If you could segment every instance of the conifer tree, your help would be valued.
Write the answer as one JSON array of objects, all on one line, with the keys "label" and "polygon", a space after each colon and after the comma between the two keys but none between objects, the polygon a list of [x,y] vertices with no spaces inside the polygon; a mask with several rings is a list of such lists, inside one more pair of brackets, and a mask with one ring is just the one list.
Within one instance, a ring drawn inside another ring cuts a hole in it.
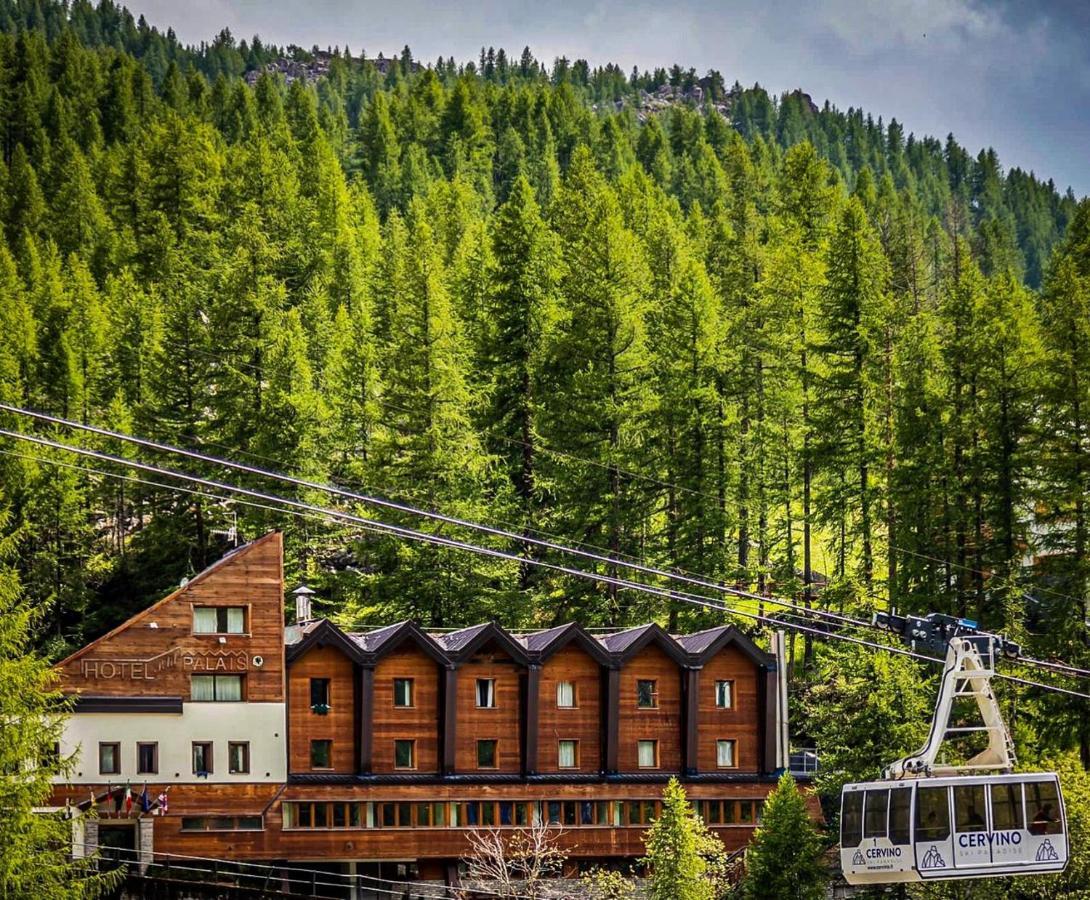
[{"label": "conifer tree", "polygon": [[[537,509],[543,497],[538,479],[538,414],[545,399],[542,395],[544,357],[558,320],[559,249],[555,238],[543,219],[528,180],[519,175],[505,204],[498,210],[491,236],[494,264],[491,286],[485,305],[479,348],[480,366],[490,374],[489,407],[485,414],[486,431],[494,453],[506,462],[507,472],[528,528],[538,518]],[[524,585],[531,576],[528,570],[521,575]]]},{"label": "conifer tree", "polygon": [[826,895],[826,876],[821,858],[823,849],[820,834],[807,809],[805,799],[790,773],[785,772],[765,802],[761,821],[746,855],[746,873],[741,892],[748,900],[818,900]]},{"label": "conifer tree", "polygon": [[[601,546],[618,555],[636,551],[645,510],[645,490],[628,474],[641,466],[649,401],[646,342],[647,267],[637,238],[624,226],[615,195],[595,169],[589,151],[579,149],[554,209],[555,227],[563,247],[561,289],[562,313],[549,355],[550,381],[544,427],[547,444],[574,447],[591,462],[553,460],[550,477],[564,512],[560,523],[574,538]],[[625,614],[615,588],[608,588],[607,610],[585,609],[586,615],[620,624]]]},{"label": "conifer tree", "polygon": [[48,804],[55,778],[67,772],[71,762],[52,753],[63,732],[66,702],[56,687],[54,674],[47,661],[33,650],[34,636],[47,622],[47,605],[31,603],[24,595],[18,575],[10,563],[19,548],[20,533],[10,531],[10,512],[0,495],[0,710],[0,770],[6,774],[0,780],[0,837],[5,851],[0,855],[0,894],[13,897],[38,897],[52,900],[100,897],[117,884],[122,870],[102,874],[93,869],[93,853],[81,860],[68,856],[73,822],[59,814],[42,814],[38,809]]},{"label": "conifer tree", "polygon": [[[467,356],[461,327],[452,311],[446,271],[422,202],[417,199],[410,208],[408,232],[387,312],[388,337],[384,352],[384,406],[387,424],[376,447],[376,462],[389,489],[452,514],[485,519],[485,500],[498,494],[494,470],[473,429],[465,363]],[[398,613],[414,615],[436,627],[473,616],[468,611],[489,603],[496,588],[504,589],[503,567],[442,548],[401,544],[394,551],[394,566],[382,602],[399,605]]]},{"label": "conifer tree", "polygon": [[651,900],[712,900],[716,895],[715,883],[710,876],[710,861],[722,852],[722,843],[708,831],[702,820],[695,814],[683,788],[676,778],[671,778],[663,791],[661,813],[644,835],[647,855],[644,859],[650,870],[648,895]]},{"label": "conifer tree", "polygon": [[[824,468],[837,475],[838,481],[826,499],[825,519],[839,528],[843,536],[838,551],[840,573],[846,575],[847,534],[859,539],[860,574],[867,585],[872,581],[874,560],[875,444],[873,413],[878,387],[874,373],[888,316],[886,262],[861,202],[854,199],[845,206],[830,242],[827,260],[827,282],[820,295],[820,338],[816,348],[825,368],[818,390],[817,417],[822,438],[818,448]],[[849,523],[849,507],[856,512]]]}]

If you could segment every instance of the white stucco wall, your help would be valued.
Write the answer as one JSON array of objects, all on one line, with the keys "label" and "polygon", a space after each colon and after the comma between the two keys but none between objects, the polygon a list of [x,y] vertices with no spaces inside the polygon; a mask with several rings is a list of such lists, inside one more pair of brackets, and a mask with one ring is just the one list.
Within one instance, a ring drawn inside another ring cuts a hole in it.
[{"label": "white stucco wall", "polygon": [[[232,702],[184,702],[182,715],[135,713],[76,713],[69,718],[61,744],[62,755],[77,753],[71,774],[58,782],[80,784],[105,782],[212,783],[284,782],[286,778],[286,716],[284,703]],[[192,771],[192,744],[195,740],[213,742],[213,774],[199,779]],[[250,773],[233,775],[228,773],[228,745],[229,741],[248,741],[250,745]],[[99,773],[99,742],[120,742],[121,774],[107,776]],[[158,742],[158,775],[137,774],[137,742]]]}]

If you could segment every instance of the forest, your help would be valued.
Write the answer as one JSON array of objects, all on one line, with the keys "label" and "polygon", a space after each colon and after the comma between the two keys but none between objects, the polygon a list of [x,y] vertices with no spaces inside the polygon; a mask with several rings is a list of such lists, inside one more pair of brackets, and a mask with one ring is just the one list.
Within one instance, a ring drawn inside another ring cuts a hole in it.
[{"label": "forest", "polygon": [[[227,32],[191,48],[111,2],[0,1],[0,401],[327,483],[763,593],[860,614],[880,607],[971,616],[1043,656],[1088,665],[1088,497],[1090,462],[1090,201],[955,141],[916,136],[861,110],[814,106],[800,90],[776,96],[677,66],[644,73],[483,49],[477,61],[426,61],[334,48],[315,82],[260,71],[276,59],[312,60],[321,51],[237,41]],[[496,619],[509,626],[711,623],[715,613],[523,566],[177,489],[138,471],[4,438],[0,446],[0,478],[23,591],[46,611],[38,649],[55,659],[108,629],[241,541],[284,527],[288,581],[317,589],[317,609],[346,623],[375,624],[411,617],[433,628]],[[799,663],[801,732],[829,748],[831,765],[862,776],[921,735],[930,702],[915,664],[839,647],[809,647]],[[1090,766],[1087,704],[1011,691],[1017,738],[1045,754],[1077,749]],[[158,456],[103,438],[57,430],[57,439],[210,476],[217,467]],[[666,84],[676,101],[650,113],[639,101]],[[493,540],[490,545],[548,561],[549,550]],[[27,419],[4,413],[2,428],[47,434]],[[330,506],[331,498],[280,484],[275,491]],[[819,710],[842,709],[857,730],[853,738]],[[366,510],[387,521],[418,526],[413,518]],[[893,687],[881,698],[868,691],[877,678]]]}]

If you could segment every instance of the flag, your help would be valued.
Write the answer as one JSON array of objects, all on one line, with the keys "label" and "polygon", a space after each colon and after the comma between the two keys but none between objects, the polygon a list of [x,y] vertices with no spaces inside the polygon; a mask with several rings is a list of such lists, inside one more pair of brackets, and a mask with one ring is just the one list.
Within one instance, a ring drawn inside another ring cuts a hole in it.
[{"label": "flag", "polygon": [[119,815],[122,809],[124,800],[123,793],[120,787],[115,792],[108,783],[108,795],[112,792],[114,801],[114,811],[115,815]]},{"label": "flag", "polygon": [[159,794],[157,798],[158,806],[158,815],[166,815],[168,811],[168,795],[166,790],[165,790]]},{"label": "flag", "polygon": [[97,804],[95,794],[93,788],[90,790],[89,807],[89,811],[94,812],[97,808]]},{"label": "flag", "polygon": [[124,805],[126,816],[130,815],[133,807],[133,793],[130,785],[126,785],[124,792]]},{"label": "flag", "polygon": [[147,783],[145,782],[140,798],[140,802],[141,812],[146,814],[150,811],[151,805],[150,796],[149,796]]}]

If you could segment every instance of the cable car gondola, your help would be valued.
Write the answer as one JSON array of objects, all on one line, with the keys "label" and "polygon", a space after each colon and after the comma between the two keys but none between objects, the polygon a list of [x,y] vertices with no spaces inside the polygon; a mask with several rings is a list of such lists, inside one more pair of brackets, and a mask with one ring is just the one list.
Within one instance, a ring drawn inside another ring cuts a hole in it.
[{"label": "cable car gondola", "polygon": [[[1067,823],[1059,779],[1054,773],[1013,773],[1014,750],[989,683],[997,655],[1017,657],[1019,648],[1001,637],[978,632],[972,621],[937,615],[924,618],[879,614],[876,623],[903,636],[913,647],[946,648],[946,665],[928,741],[920,751],[888,766],[881,781],[844,785],[841,800],[841,865],[846,880],[853,885],[1054,873],[1063,871],[1068,861]],[[962,765],[937,764],[938,750],[945,738],[971,732],[986,733],[989,745]],[[975,698],[984,724],[970,727],[950,727],[949,718],[955,699]]]}]

